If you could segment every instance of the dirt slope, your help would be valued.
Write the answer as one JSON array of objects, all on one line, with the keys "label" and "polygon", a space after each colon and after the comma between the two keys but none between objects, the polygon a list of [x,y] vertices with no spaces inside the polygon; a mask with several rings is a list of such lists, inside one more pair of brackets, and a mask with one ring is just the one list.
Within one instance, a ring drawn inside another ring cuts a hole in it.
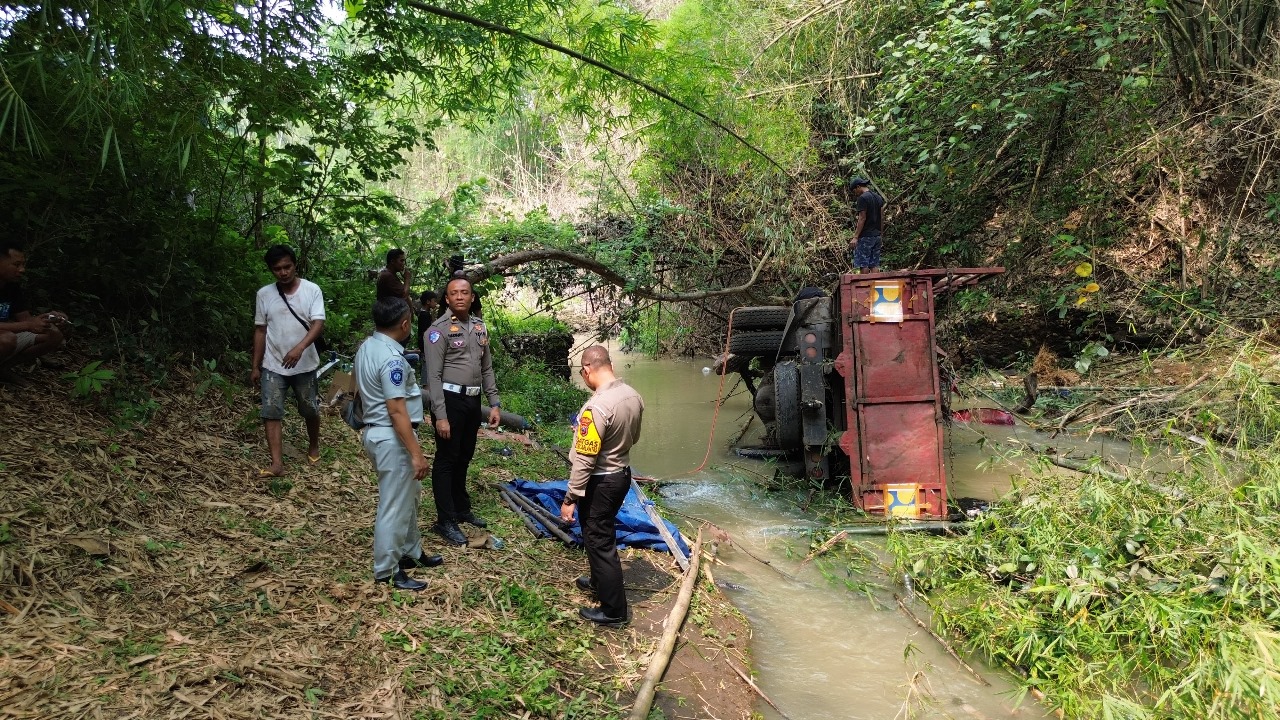
[{"label": "dirt slope", "polygon": [[[428,548],[446,555],[444,568],[419,572],[432,583],[422,594],[397,593],[373,584],[368,563],[377,484],[352,432],[332,416],[324,419],[322,461],[312,467],[296,449],[286,460],[288,477],[273,483],[255,476],[265,454],[251,394],[236,389],[228,401],[213,388],[201,398],[191,389],[209,377],[182,377],[170,383],[183,389],[154,396],[155,413],[145,427],[118,427],[99,406],[67,399],[66,384],[49,371],[34,371],[22,388],[0,386],[0,423],[6,430],[0,461],[0,713],[5,718],[383,718],[607,718],[626,710],[679,583],[667,556],[629,551],[628,585],[639,584],[635,622],[625,630],[598,630],[579,621],[575,610],[586,601],[572,588],[572,578],[586,570],[584,554],[533,538],[487,489],[476,492],[479,508],[507,544],[503,550],[445,548],[428,537]],[[672,717],[749,717],[750,692],[722,658],[746,668],[748,630],[724,600],[703,584],[695,603],[708,609],[715,632],[689,621],[660,702],[679,710]],[[481,484],[542,468],[551,474],[560,460],[520,449],[507,460],[482,443],[472,480]],[[294,448],[305,447],[295,415],[286,421],[286,439]],[[429,494],[424,497],[423,525],[433,519]]]}]

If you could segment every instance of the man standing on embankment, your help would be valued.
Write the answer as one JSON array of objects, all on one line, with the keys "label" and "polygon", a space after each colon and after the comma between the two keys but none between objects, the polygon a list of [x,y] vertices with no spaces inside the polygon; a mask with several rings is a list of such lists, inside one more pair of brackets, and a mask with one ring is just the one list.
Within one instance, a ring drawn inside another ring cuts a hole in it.
[{"label": "man standing on embankment", "polygon": [[354,371],[363,410],[362,442],[378,476],[378,502],[373,541],[375,581],[390,583],[397,589],[417,591],[426,588],[426,582],[412,578],[404,571],[418,567],[435,567],[444,562],[440,555],[424,555],[418,524],[418,512],[422,481],[430,469],[415,431],[424,418],[422,394],[411,364],[404,357],[402,344],[410,336],[413,314],[403,298],[387,297],[377,300],[372,308],[376,332],[363,342],[355,356]]},{"label": "man standing on embankment", "polygon": [[579,612],[583,618],[602,625],[619,625],[628,621],[629,614],[621,564],[616,545],[616,515],[623,504],[631,484],[629,450],[639,439],[644,405],[641,396],[631,387],[615,376],[609,354],[605,346],[595,345],[583,351],[580,371],[583,381],[594,393],[579,412],[570,458],[571,466],[568,490],[561,508],[561,519],[570,523],[577,508],[591,573],[574,581],[581,591],[595,592],[600,602],[600,607],[582,607]]},{"label": "man standing on embankment", "polygon": [[856,199],[855,206],[857,218],[853,251],[853,264],[859,273],[868,272],[879,272],[880,259],[883,242],[882,236],[884,199],[876,191],[869,189],[870,181],[862,177],[856,177],[851,180],[850,185]]},{"label": "man standing on embankment", "polygon": [[282,455],[282,424],[285,408],[285,395],[288,390],[294,395],[299,413],[305,420],[309,442],[307,454],[310,463],[315,464],[320,460],[319,443],[320,416],[316,373],[320,364],[319,355],[313,344],[323,333],[325,314],[322,291],[317,285],[298,276],[296,254],[287,245],[274,245],[265,252],[264,260],[277,281],[261,288],[256,295],[251,382],[261,388],[261,417],[263,421],[271,459],[269,468],[259,470],[259,476],[280,476],[284,474]]}]

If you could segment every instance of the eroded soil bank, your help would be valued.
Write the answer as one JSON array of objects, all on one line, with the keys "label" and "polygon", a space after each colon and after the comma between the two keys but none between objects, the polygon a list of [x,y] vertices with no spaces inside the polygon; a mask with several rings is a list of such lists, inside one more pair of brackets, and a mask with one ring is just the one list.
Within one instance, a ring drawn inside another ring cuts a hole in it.
[{"label": "eroded soil bank", "polygon": [[[418,571],[431,585],[421,594],[399,593],[373,583],[368,563],[377,484],[354,434],[334,416],[325,416],[321,462],[308,465],[296,415],[286,419],[287,477],[277,480],[257,476],[266,455],[252,394],[209,376],[171,376],[170,391],[154,396],[146,425],[119,425],[120,409],[70,399],[54,372],[36,369],[22,387],[0,387],[0,422],[8,437],[0,451],[0,623],[5,628],[0,643],[0,716],[16,718],[324,717],[453,718],[477,717],[602,718],[624,716],[676,594],[679,578],[669,557],[639,550],[624,553],[636,619],[624,630],[599,630],[577,619],[577,607],[587,601],[571,584],[587,568],[584,554],[529,535],[516,517],[500,506],[488,484],[516,476],[563,477],[561,458],[511,442],[482,441],[472,472],[477,508],[507,545],[501,550],[445,547],[428,536],[427,547],[447,558],[443,568]],[[701,584],[658,701],[668,717],[750,718],[752,695],[727,662],[749,669],[744,619],[707,583]],[[423,497],[423,526],[433,521],[429,491]]]}]

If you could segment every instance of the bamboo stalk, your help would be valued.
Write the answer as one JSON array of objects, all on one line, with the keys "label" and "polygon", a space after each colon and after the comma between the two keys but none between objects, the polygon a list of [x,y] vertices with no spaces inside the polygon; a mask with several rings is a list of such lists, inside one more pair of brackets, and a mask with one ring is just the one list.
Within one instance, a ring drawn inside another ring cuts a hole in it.
[{"label": "bamboo stalk", "polygon": [[989,682],[984,679],[980,674],[960,657],[951,644],[935,632],[912,611],[906,606],[902,599],[894,595],[899,609],[937,641],[950,656],[979,683],[985,686],[990,686]]},{"label": "bamboo stalk", "polygon": [[801,562],[800,567],[804,567],[808,563],[818,556],[824,553],[837,543],[847,538],[849,534],[848,530],[841,530],[818,548],[807,555],[805,559]]},{"label": "bamboo stalk", "polygon": [[685,557],[665,523],[636,481],[633,476],[631,486],[650,520],[655,526],[668,548],[670,553],[680,566],[682,571],[687,571],[689,564],[689,558]]},{"label": "bamboo stalk", "polygon": [[739,668],[726,656],[725,661],[748,685],[756,694],[768,704],[785,720],[789,720],[788,716],[758,687],[750,677]]},{"label": "bamboo stalk", "polygon": [[692,561],[684,574],[679,595],[667,618],[665,630],[643,679],[630,715],[630,720],[646,720],[656,695],[656,686],[664,673],[670,661],[680,629],[687,614],[701,563],[702,529],[700,528],[690,555]]}]

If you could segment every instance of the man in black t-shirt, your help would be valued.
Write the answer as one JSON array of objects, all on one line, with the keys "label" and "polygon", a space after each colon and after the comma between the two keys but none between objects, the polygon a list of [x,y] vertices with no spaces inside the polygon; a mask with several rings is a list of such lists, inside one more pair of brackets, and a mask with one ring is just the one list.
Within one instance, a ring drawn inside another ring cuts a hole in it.
[{"label": "man in black t-shirt", "polygon": [[0,381],[13,381],[18,379],[7,370],[16,363],[33,360],[60,347],[64,339],[63,329],[69,324],[65,313],[51,311],[33,317],[19,281],[25,269],[26,258],[21,244],[13,240],[0,240]]},{"label": "man in black t-shirt", "polygon": [[854,177],[849,184],[856,198],[857,220],[853,250],[853,265],[860,272],[879,272],[882,244],[883,213],[884,199],[880,195],[869,187],[870,181],[862,177]]},{"label": "man in black t-shirt", "polygon": [[438,298],[436,292],[427,290],[420,295],[420,308],[417,313],[418,327],[417,336],[417,348],[425,351],[426,344],[423,339],[429,327],[440,315]]}]

